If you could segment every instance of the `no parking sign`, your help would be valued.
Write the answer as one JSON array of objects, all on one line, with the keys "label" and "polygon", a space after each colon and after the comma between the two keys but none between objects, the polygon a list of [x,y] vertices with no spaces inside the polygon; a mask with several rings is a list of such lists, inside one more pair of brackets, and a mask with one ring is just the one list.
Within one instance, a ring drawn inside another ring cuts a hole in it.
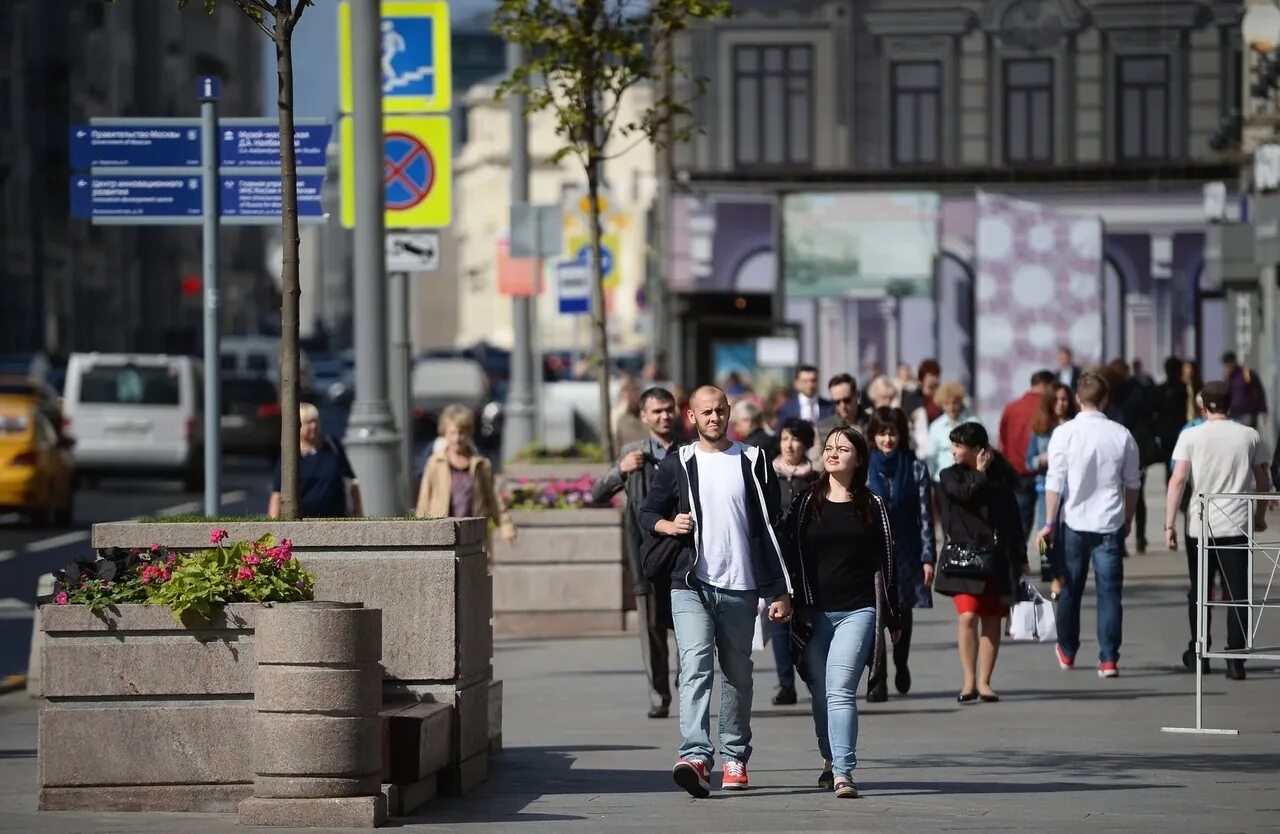
[{"label": "no parking sign", "polygon": [[[451,131],[448,116],[384,116],[384,148],[383,171],[386,202],[385,224],[388,229],[418,229],[447,227],[451,221]],[[354,180],[349,174],[354,168],[353,122],[344,116],[340,128],[342,151],[342,222],[346,228],[355,228]]]}]

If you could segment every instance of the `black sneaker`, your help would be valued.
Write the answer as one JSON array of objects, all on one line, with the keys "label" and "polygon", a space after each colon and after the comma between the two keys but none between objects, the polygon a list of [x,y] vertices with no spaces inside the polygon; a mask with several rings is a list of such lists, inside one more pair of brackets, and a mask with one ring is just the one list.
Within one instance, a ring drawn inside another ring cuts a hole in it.
[{"label": "black sneaker", "polygon": [[869,703],[879,703],[886,702],[888,698],[887,686],[885,680],[878,680],[867,689],[866,700]]},{"label": "black sneaker", "polygon": [[785,687],[780,687],[778,691],[772,699],[773,706],[789,706],[797,704],[797,693],[794,687]]},{"label": "black sneaker", "polygon": [[896,670],[895,685],[899,694],[908,694],[911,688],[912,682],[911,674],[909,669],[905,664]]},{"label": "black sneaker", "polygon": [[1226,663],[1226,677],[1231,680],[1242,681],[1246,679],[1246,674],[1244,662],[1239,660],[1228,660]]},{"label": "black sneaker", "polygon": [[667,704],[660,705],[651,707],[646,716],[651,719],[664,719],[669,717],[669,705]]},{"label": "black sneaker", "polygon": [[[1189,648],[1182,654],[1182,662],[1185,669],[1189,672],[1195,672],[1195,650]],[[1210,661],[1206,658],[1200,661],[1202,674],[1209,674],[1211,671]]]},{"label": "black sneaker", "polygon": [[823,770],[820,774],[817,784],[819,788],[831,791],[834,787],[834,776],[832,770],[832,760],[824,760]]}]

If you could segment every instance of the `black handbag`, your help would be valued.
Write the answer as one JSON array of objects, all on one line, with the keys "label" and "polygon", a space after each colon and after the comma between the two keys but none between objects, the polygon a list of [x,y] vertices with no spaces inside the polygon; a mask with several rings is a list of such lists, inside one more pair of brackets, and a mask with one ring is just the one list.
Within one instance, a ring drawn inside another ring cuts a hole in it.
[{"label": "black handbag", "polygon": [[998,557],[993,546],[982,546],[962,545],[949,541],[944,546],[941,554],[939,571],[950,578],[988,578],[995,574]]}]

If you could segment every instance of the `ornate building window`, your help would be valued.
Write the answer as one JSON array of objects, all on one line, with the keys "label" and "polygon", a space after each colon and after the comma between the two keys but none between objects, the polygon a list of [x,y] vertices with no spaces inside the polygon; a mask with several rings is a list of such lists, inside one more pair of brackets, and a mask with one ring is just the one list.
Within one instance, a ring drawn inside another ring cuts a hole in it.
[{"label": "ornate building window", "polygon": [[1170,130],[1169,58],[1165,56],[1120,56],[1117,60],[1117,92],[1116,96],[1117,156],[1122,161],[1147,161],[1168,159],[1171,155],[1169,138]]},{"label": "ornate building window", "polygon": [[1007,59],[1003,65],[1004,125],[1004,160],[1009,164],[1052,163],[1054,155],[1054,68],[1052,59]]},{"label": "ornate building window", "polygon": [[940,61],[899,61],[891,64],[890,94],[892,127],[891,147],[893,164],[901,166],[934,165],[941,162],[941,96],[942,71]]},{"label": "ornate building window", "polygon": [[813,48],[807,45],[737,45],[733,51],[733,101],[735,136],[734,163],[748,166],[789,165],[810,166],[813,161]]}]

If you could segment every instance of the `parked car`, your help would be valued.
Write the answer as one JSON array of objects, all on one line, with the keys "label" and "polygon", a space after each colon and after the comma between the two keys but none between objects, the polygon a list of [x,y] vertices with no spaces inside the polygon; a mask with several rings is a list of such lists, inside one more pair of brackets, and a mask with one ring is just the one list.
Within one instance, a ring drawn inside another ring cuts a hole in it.
[{"label": "parked car", "polygon": [[61,395],[51,384],[32,377],[20,375],[0,375],[0,395],[17,396],[30,399],[52,424],[61,437],[63,425]]},{"label": "parked car", "polygon": [[76,483],[74,463],[70,449],[74,441],[61,433],[44,408],[42,389],[13,390],[18,387],[0,383],[0,511],[21,513],[39,526],[70,526],[73,520]]},{"label": "parked car", "polygon": [[500,448],[501,423],[493,418],[501,413],[498,408],[488,408],[492,401],[488,379],[482,366],[474,360],[458,358],[431,358],[418,360],[414,366],[411,379],[411,392],[415,435],[418,439],[435,437],[438,432],[438,417],[445,406],[456,403],[473,409],[477,429],[475,443],[480,450],[488,452]]},{"label": "parked car", "polygon": [[[229,336],[223,338],[220,345],[220,368],[223,374],[264,377],[280,385],[280,339],[272,336]],[[304,351],[299,351],[299,367],[298,390],[306,396],[313,388],[309,358]]]},{"label": "parked car", "polygon": [[274,459],[279,455],[281,436],[281,411],[277,386],[268,379],[256,377],[232,377],[224,376],[221,380],[220,438],[223,452],[227,454],[249,455]]},{"label": "parked car", "polygon": [[313,358],[310,363],[312,376],[313,398],[332,403],[349,403],[354,397],[354,358],[350,351],[346,351],[341,354],[320,355]]},{"label": "parked car", "polygon": [[69,359],[63,407],[65,431],[75,437],[74,456],[77,472],[91,481],[103,476],[142,475],[180,478],[189,491],[197,491],[203,483],[202,366],[192,357],[157,354],[119,354],[75,353]]}]

